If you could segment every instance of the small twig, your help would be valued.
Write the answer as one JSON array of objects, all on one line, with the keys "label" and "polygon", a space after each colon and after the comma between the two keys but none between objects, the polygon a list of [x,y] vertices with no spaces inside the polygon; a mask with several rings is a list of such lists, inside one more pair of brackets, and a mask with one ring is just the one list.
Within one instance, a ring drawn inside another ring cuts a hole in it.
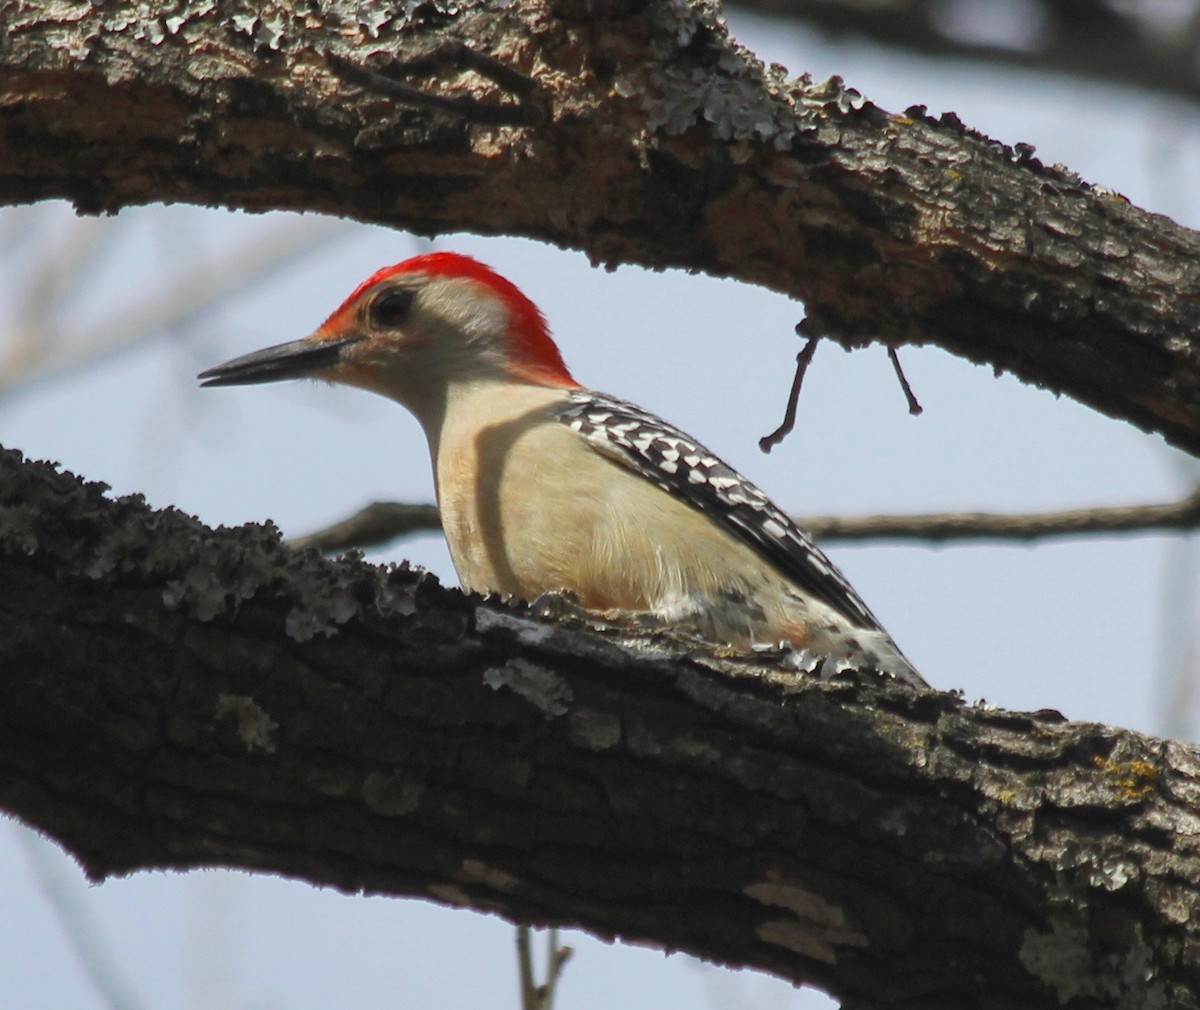
[{"label": "small twig", "polygon": [[483,125],[510,126],[536,125],[544,120],[544,112],[535,104],[503,104],[495,102],[482,102],[470,96],[446,96],[429,93],[411,85],[393,79],[383,74],[357,65],[339,56],[326,52],[326,60],[341,77],[351,82],[390,96],[410,105],[439,109],[471,122]]},{"label": "small twig", "polygon": [[[1186,532],[1200,529],[1200,489],[1174,503],[1082,509],[1007,515],[990,513],[964,512],[858,517],[820,516],[795,517],[797,524],[823,543],[875,540],[912,540],[930,542],[989,540],[1026,542],[1066,536],[1152,532],[1162,530]],[[379,546],[404,535],[441,529],[436,506],[393,503],[374,503],[349,518],[330,527],[289,541],[295,547],[313,547],[325,553]]]},{"label": "small twig", "polygon": [[32,830],[20,829],[16,835],[18,843],[23,847],[38,888],[51,907],[81,968],[97,999],[108,1010],[141,1010],[145,1006],[118,965],[104,930],[94,919],[78,874],[70,864],[64,867],[65,860],[61,853],[45,839],[35,834]]},{"label": "small twig", "polygon": [[73,322],[71,343],[48,345],[46,354],[19,364],[5,357],[0,357],[0,397],[35,390],[39,385],[95,366],[97,362],[118,354],[156,334],[185,327],[241,290],[263,282],[267,276],[319,248],[328,248],[332,240],[350,236],[351,230],[341,221],[313,218],[279,223],[258,241],[204,260],[192,259],[187,270],[157,282],[147,296],[125,304],[119,313],[94,323]]},{"label": "small twig", "polygon": [[394,72],[417,76],[432,74],[446,67],[474,70],[511,94],[521,97],[529,96],[537,87],[537,82],[531,77],[512,68],[491,56],[474,50],[458,40],[450,40],[439,45],[423,55],[390,64],[389,69]]},{"label": "small twig", "polygon": [[536,983],[531,944],[532,927],[521,923],[517,928],[516,938],[520,978],[522,1010],[552,1010],[557,985],[565,965],[574,953],[572,948],[558,945],[558,929],[552,926],[547,932],[547,952],[546,981],[541,984]]},{"label": "small twig", "polygon": [[541,1001],[540,1010],[553,1010],[556,988],[565,966],[574,953],[573,948],[566,946],[559,946],[559,933],[557,928],[551,927],[547,933],[547,975],[546,982],[540,987]]},{"label": "small twig", "polygon": [[531,927],[526,924],[518,924],[516,938],[520,979],[521,999],[522,1010],[541,1010],[536,983],[535,984],[531,944]]},{"label": "small twig", "polygon": [[822,542],[879,540],[912,540],[935,543],[951,541],[986,540],[1029,542],[1058,537],[1085,535],[1153,532],[1165,530],[1187,532],[1200,528],[1200,493],[1200,489],[1174,503],[1133,506],[1109,507],[1007,515],[969,512],[857,517],[801,517],[796,522]]},{"label": "small twig", "polygon": [[910,415],[917,416],[923,413],[923,409],[916,397],[905,375],[899,360],[897,351],[894,346],[888,345],[888,355],[893,367],[894,371],[906,398]]},{"label": "small twig", "polygon": [[[796,357],[796,369],[783,420],[779,427],[759,440],[759,447],[762,452],[769,453],[773,447],[781,442],[794,429],[798,401],[805,375],[814,355],[820,337],[811,337]],[[796,331],[799,335],[799,326]]]},{"label": "small twig", "polygon": [[313,547],[323,553],[327,553],[378,546],[412,533],[441,530],[440,513],[435,505],[375,502],[346,519],[308,535],[292,539],[289,543],[298,548]]}]

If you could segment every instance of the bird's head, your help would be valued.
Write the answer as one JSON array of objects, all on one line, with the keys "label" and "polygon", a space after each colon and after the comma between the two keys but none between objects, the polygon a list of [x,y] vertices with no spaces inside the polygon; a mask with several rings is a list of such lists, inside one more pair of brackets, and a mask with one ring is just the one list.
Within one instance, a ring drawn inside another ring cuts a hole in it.
[{"label": "bird's head", "polygon": [[459,254],[440,252],[418,256],[378,271],[361,284],[323,324],[308,337],[248,354],[203,372],[199,377],[205,386],[253,384],[299,378],[319,379],[354,385],[387,395],[420,413],[425,402],[441,399],[452,384],[495,381],[550,386],[576,387],[538,309],[517,287],[475,259]]}]

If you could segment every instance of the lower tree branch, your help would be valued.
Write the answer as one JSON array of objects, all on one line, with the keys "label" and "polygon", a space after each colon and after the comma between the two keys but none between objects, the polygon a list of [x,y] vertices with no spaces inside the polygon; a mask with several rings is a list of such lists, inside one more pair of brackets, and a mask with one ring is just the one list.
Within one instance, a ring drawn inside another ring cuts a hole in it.
[{"label": "lower tree branch", "polygon": [[214,531],[179,513],[105,498],[102,488],[3,452],[0,474],[0,807],[59,840],[95,879],[149,867],[233,866],[284,874],[349,891],[413,896],[680,950],[826,988],[851,1008],[1200,1007],[1200,751],[1099,725],[1066,723],[1058,713],[1007,714],[864,675],[822,683],[786,672],[782,656],[728,657],[662,634],[539,621],[523,611],[442,588],[426,574],[293,551],[268,527]]}]

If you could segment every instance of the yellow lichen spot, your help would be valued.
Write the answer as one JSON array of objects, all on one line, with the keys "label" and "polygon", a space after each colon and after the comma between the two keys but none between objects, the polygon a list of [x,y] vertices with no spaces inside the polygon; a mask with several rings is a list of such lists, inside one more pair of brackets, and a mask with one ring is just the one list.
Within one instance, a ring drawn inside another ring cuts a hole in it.
[{"label": "yellow lichen spot", "polygon": [[964,177],[964,173],[959,169],[952,166],[947,169],[946,173],[949,178],[955,181],[959,181]]},{"label": "yellow lichen spot", "polygon": [[1010,804],[1016,799],[1016,794],[1015,790],[1005,789],[998,792],[996,798],[1000,802],[1006,804]]},{"label": "yellow lichen spot", "polygon": [[907,115],[898,114],[893,116],[893,122],[899,125],[906,126],[914,125],[915,120]]},{"label": "yellow lichen spot", "polygon": [[1158,770],[1149,762],[1139,759],[1132,760],[1125,765],[1102,755],[1094,755],[1093,762],[1097,768],[1113,777],[1113,783],[1124,795],[1127,799],[1140,799],[1155,790],[1158,778]]}]

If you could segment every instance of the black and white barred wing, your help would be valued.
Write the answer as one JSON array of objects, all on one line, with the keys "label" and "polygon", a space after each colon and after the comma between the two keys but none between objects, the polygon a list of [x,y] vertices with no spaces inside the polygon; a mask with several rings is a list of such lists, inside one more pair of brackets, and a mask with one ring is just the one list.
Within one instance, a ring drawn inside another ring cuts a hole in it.
[{"label": "black and white barred wing", "polygon": [[706,515],[749,546],[797,586],[834,609],[858,627],[882,631],[878,621],[829,559],[760,489],[689,436],[658,417],[618,398],[583,390],[572,392],[567,403],[557,411],[559,419],[591,442],[596,449]]}]

